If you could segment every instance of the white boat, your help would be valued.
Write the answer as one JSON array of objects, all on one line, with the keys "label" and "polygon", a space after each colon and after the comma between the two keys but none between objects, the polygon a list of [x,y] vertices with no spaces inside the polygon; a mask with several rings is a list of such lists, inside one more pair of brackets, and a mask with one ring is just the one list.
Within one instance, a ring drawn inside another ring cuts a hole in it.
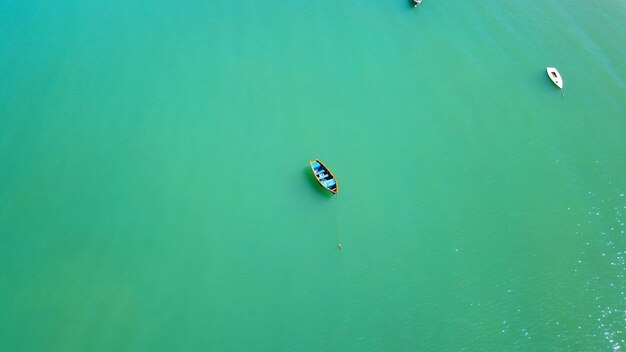
[{"label": "white boat", "polygon": [[563,88],[563,81],[561,76],[555,67],[547,67],[546,69],[549,77],[555,85],[561,89]]},{"label": "white boat", "polygon": [[413,6],[416,7],[421,4],[422,0],[412,0]]}]

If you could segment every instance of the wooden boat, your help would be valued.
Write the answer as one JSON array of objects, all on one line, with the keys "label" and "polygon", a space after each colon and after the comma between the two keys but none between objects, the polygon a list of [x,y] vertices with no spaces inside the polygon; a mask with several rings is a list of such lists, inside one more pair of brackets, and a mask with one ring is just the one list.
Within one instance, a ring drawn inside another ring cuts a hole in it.
[{"label": "wooden boat", "polygon": [[313,172],[316,178],[320,184],[326,189],[335,194],[338,192],[338,185],[336,180],[334,176],[330,170],[318,159],[310,160],[310,165]]},{"label": "wooden boat", "polygon": [[546,69],[549,77],[555,85],[561,89],[563,88],[563,81],[561,76],[555,67],[547,67]]},{"label": "wooden boat", "polygon": [[421,4],[422,0],[412,0],[413,6],[416,7]]}]

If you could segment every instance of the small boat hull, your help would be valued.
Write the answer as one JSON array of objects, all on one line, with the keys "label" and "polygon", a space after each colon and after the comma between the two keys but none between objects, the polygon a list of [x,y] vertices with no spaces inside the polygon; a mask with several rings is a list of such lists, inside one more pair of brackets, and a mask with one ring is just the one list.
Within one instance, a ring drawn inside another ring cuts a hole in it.
[{"label": "small boat hull", "polygon": [[563,80],[560,74],[555,67],[547,67],[546,70],[549,77],[555,85],[561,89],[563,88]]},{"label": "small boat hull", "polygon": [[310,160],[310,165],[313,173],[320,185],[335,195],[338,191],[338,185],[336,180],[334,176],[330,170],[318,159]]}]

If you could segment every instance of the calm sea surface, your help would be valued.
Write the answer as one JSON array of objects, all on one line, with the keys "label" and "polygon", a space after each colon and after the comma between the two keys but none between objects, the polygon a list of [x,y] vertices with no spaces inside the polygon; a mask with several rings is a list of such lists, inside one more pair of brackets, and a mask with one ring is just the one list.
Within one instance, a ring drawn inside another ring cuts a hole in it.
[{"label": "calm sea surface", "polygon": [[[345,2],[331,1],[22,1],[0,0],[0,351],[614,351],[626,349],[626,50],[626,2],[619,0],[585,1],[426,1],[416,10],[403,0]],[[312,177],[307,163],[314,157],[323,160],[339,179],[339,195],[324,192]],[[565,80],[564,98],[546,75],[545,66],[556,66]]]}]

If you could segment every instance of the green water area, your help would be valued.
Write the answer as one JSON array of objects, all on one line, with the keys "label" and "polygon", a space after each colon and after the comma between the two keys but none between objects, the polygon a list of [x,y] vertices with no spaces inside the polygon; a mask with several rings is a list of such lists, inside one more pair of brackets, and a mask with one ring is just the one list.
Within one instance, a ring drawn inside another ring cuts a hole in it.
[{"label": "green water area", "polygon": [[[617,0],[577,2],[557,0],[479,2],[426,0],[415,9],[409,0],[361,1],[186,1],[0,0],[0,351],[620,351],[626,349],[626,195],[626,2]],[[333,173],[339,186],[336,196],[320,186],[309,163],[318,157]],[[556,67],[565,84],[562,92],[549,79],[545,67]]]}]

